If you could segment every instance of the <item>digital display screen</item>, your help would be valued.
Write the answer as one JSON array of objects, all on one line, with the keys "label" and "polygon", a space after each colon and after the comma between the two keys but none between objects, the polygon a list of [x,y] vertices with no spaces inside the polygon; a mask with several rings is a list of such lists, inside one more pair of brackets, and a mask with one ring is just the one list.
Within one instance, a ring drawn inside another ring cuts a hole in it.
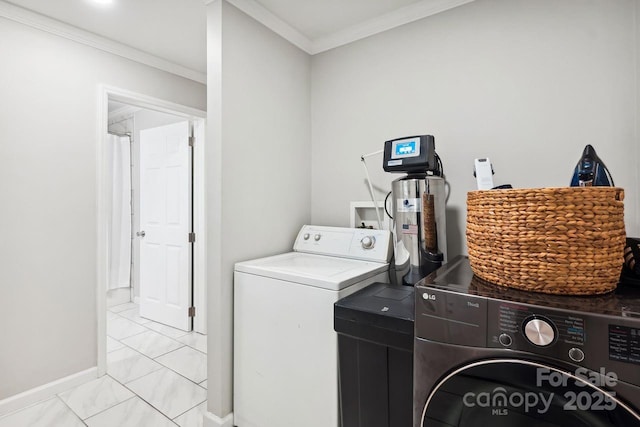
[{"label": "digital display screen", "polygon": [[418,157],[420,154],[420,138],[411,138],[409,139],[399,140],[392,142],[392,148],[391,159],[398,159],[410,157]]},{"label": "digital display screen", "polygon": [[619,325],[609,325],[609,359],[624,362],[640,364],[640,329],[633,328]]}]

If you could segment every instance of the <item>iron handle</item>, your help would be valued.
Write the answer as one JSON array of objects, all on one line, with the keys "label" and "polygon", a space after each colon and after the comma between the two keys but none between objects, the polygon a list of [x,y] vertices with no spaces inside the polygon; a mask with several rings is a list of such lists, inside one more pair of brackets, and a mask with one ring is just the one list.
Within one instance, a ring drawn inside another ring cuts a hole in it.
[{"label": "iron handle", "polygon": [[142,231],[136,232],[136,235],[139,237],[145,237],[146,234],[144,230]]}]

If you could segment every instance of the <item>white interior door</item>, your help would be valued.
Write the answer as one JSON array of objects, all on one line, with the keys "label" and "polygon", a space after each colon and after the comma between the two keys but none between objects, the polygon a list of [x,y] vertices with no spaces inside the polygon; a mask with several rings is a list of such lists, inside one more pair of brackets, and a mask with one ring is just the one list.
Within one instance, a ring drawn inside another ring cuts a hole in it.
[{"label": "white interior door", "polygon": [[192,323],[188,313],[192,302],[191,260],[192,254],[189,234],[192,230],[191,219],[191,157],[189,143],[189,122],[187,121],[140,131],[140,228],[138,234],[140,241],[140,316],[187,331],[191,330]]}]

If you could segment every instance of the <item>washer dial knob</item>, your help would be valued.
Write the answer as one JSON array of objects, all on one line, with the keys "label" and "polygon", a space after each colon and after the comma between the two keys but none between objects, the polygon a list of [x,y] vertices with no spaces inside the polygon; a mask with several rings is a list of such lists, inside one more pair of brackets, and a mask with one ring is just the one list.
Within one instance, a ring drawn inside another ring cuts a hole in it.
[{"label": "washer dial knob", "polygon": [[309,233],[305,233],[303,236],[304,241],[305,240],[308,240],[310,238],[310,234]]},{"label": "washer dial knob", "polygon": [[549,321],[539,318],[533,318],[525,322],[524,329],[525,335],[532,344],[539,346],[546,346],[551,344],[555,339],[555,330]]},{"label": "washer dial knob", "polygon": [[321,234],[315,234],[314,236],[314,240],[317,241],[319,241],[321,238],[322,237]]},{"label": "washer dial knob", "polygon": [[367,249],[372,249],[375,245],[375,237],[373,236],[366,236],[362,238],[361,241],[362,248]]}]

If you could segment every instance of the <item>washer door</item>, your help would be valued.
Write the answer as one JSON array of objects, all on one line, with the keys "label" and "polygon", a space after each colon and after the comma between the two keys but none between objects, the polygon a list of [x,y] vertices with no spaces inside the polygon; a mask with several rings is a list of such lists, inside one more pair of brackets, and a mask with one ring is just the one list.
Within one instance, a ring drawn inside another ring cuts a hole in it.
[{"label": "washer door", "polygon": [[623,426],[627,427],[640,426],[640,416],[624,402],[622,396],[616,396],[616,376],[604,376],[585,369],[570,373],[535,362],[512,359],[483,360],[457,369],[438,382],[429,396],[422,412],[421,426],[426,427],[611,427]]}]

